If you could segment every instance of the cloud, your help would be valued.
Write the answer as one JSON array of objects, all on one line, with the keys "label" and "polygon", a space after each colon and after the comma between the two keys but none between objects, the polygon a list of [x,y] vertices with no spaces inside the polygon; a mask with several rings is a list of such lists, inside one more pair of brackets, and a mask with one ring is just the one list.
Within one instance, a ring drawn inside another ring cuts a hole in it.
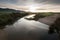
[{"label": "cloud", "polygon": [[20,6],[19,6],[12,4],[0,3],[0,8],[8,8],[15,9],[19,9]]},{"label": "cloud", "polygon": [[60,6],[59,3],[60,5],[60,0],[0,0],[0,8],[9,8],[21,10],[28,10],[30,8],[28,6],[32,5],[32,4],[38,7],[37,10],[42,11],[59,11],[60,10]]},{"label": "cloud", "polygon": [[0,3],[16,3],[18,1],[16,0],[0,0]]},{"label": "cloud", "polygon": [[7,3],[9,4],[5,3],[0,3],[0,8],[9,8],[19,10],[27,10],[29,8],[26,6],[24,6],[12,4]]},{"label": "cloud", "polygon": [[51,0],[50,3],[56,4],[60,4],[60,0]]},{"label": "cloud", "polygon": [[41,3],[52,4],[60,4],[60,0],[35,0],[36,3]]},{"label": "cloud", "polygon": [[24,5],[26,3],[25,0],[0,0],[0,3],[7,3],[19,5]]},{"label": "cloud", "polygon": [[19,5],[23,5],[36,3],[38,4],[42,3],[47,4],[58,4],[56,5],[60,4],[60,0],[0,0],[0,4],[1,2],[6,3],[7,3]]}]

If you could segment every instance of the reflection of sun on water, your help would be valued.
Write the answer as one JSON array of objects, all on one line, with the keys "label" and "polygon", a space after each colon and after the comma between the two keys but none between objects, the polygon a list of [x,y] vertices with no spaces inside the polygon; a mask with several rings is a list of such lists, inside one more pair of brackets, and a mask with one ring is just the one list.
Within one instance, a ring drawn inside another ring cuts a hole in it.
[{"label": "reflection of sun on water", "polygon": [[33,15],[29,15],[24,18],[35,18],[33,17],[37,14],[31,14]]}]

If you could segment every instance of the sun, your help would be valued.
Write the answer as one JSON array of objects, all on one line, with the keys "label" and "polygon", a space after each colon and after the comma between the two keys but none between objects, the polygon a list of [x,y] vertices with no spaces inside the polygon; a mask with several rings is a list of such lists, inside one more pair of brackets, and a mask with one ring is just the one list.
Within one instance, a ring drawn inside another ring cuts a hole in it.
[{"label": "sun", "polygon": [[37,10],[36,6],[32,5],[30,5],[28,9],[28,11],[32,12],[36,12],[36,8]]}]

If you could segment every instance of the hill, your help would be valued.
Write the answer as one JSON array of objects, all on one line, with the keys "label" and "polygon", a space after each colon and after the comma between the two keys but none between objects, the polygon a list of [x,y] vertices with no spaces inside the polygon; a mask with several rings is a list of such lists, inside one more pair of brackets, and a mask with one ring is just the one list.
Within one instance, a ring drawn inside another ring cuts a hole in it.
[{"label": "hill", "polygon": [[24,12],[20,10],[11,9],[7,8],[0,8],[0,13],[13,13]]}]

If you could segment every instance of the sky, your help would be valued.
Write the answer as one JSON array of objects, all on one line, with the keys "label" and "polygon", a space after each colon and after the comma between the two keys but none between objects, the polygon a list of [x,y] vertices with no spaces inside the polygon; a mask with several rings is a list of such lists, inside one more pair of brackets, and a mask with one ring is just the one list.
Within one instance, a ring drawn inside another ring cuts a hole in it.
[{"label": "sky", "polygon": [[9,8],[14,9],[27,11],[36,12],[60,12],[60,0],[0,0],[0,8]]}]

